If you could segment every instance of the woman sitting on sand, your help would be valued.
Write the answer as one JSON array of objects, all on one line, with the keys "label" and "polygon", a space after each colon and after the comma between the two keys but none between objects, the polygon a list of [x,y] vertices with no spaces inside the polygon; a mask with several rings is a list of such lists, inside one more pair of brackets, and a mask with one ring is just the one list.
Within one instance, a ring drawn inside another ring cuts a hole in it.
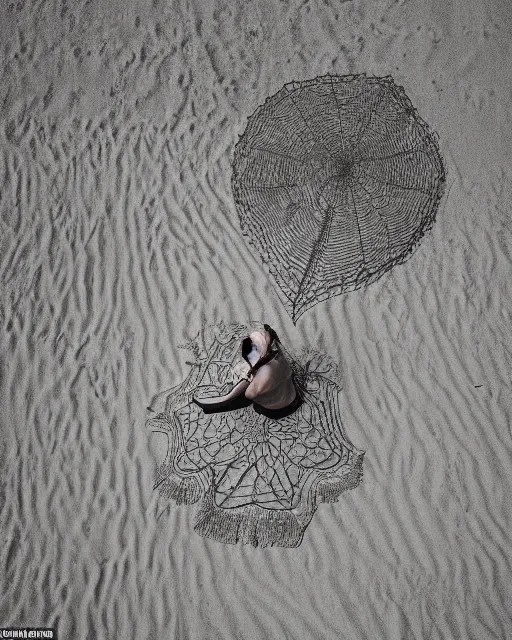
[{"label": "woman sitting on sand", "polygon": [[256,411],[268,417],[277,419],[291,414],[301,405],[301,399],[294,383],[292,370],[280,347],[279,339],[275,331],[265,324],[263,331],[255,331],[242,340],[241,353],[243,360],[235,368],[234,373],[238,380],[231,391],[223,396],[208,398],[193,397],[193,401],[202,408],[205,413],[213,413],[232,410],[247,407],[252,403]]}]

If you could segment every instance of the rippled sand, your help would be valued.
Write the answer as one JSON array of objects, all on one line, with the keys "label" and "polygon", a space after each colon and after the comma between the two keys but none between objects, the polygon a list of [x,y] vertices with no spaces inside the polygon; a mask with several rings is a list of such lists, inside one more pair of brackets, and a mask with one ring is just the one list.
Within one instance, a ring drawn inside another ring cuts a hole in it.
[{"label": "rippled sand", "polygon": [[[512,259],[511,9],[506,1],[266,1],[86,2],[7,0],[0,5],[0,371],[1,473],[0,626],[58,625],[62,639],[364,639],[511,638],[511,339]],[[448,171],[448,184],[437,223],[410,260],[368,288],[316,306],[293,326],[256,259],[242,240],[230,187],[232,150],[252,111],[286,82],[325,73],[392,74],[439,136]],[[154,463],[144,425],[151,396],[179,382],[187,372],[186,353],[176,347],[198,331],[204,320],[266,320],[289,342],[330,351],[343,373],[342,415],[349,438],[366,453],[364,483],[332,505],[320,505],[299,549],[263,549],[219,544],[193,533],[194,507],[174,507],[159,513],[152,487]]]}]

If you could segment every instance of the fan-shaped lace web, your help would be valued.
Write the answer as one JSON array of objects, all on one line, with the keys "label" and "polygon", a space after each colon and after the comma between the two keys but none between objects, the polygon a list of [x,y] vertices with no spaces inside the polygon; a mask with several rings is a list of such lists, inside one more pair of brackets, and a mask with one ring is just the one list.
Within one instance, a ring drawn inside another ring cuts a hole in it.
[{"label": "fan-shaped lace web", "polygon": [[404,261],[433,223],[445,181],[445,174],[436,136],[419,116],[402,88],[396,85],[391,77],[375,78],[358,76],[326,76],[307,81],[287,84],[252,114],[235,150],[232,186],[243,233],[268,267],[284,303],[294,321],[305,311],[321,301],[372,282],[396,264]]}]

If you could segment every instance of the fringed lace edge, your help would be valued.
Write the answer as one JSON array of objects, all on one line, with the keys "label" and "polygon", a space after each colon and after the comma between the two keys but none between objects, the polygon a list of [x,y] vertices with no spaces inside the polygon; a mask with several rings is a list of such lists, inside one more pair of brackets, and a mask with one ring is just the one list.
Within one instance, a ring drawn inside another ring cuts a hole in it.
[{"label": "fringed lace edge", "polygon": [[271,510],[255,505],[248,505],[240,508],[228,509],[217,506],[214,501],[214,495],[212,489],[207,493],[196,517],[194,528],[198,534],[216,541],[229,544],[243,543],[263,547],[271,546],[288,547],[296,547],[300,545],[305,531],[319,503],[328,503],[337,501],[341,493],[357,487],[362,482],[364,452],[358,452],[353,465],[345,474],[322,478],[311,488],[314,498],[308,512],[301,514],[300,518],[291,510]]}]

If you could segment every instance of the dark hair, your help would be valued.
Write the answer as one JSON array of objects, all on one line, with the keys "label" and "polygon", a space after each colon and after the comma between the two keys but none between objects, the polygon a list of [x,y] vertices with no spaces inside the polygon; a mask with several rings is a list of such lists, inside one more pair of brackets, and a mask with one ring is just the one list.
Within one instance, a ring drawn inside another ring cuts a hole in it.
[{"label": "dark hair", "polygon": [[242,355],[247,361],[247,355],[251,352],[252,348],[252,342],[250,338],[251,337],[247,337],[243,339],[242,344]]},{"label": "dark hair", "polygon": [[270,334],[271,340],[279,343],[280,341],[278,336],[274,329],[271,328],[268,324],[264,324],[264,329]]}]

